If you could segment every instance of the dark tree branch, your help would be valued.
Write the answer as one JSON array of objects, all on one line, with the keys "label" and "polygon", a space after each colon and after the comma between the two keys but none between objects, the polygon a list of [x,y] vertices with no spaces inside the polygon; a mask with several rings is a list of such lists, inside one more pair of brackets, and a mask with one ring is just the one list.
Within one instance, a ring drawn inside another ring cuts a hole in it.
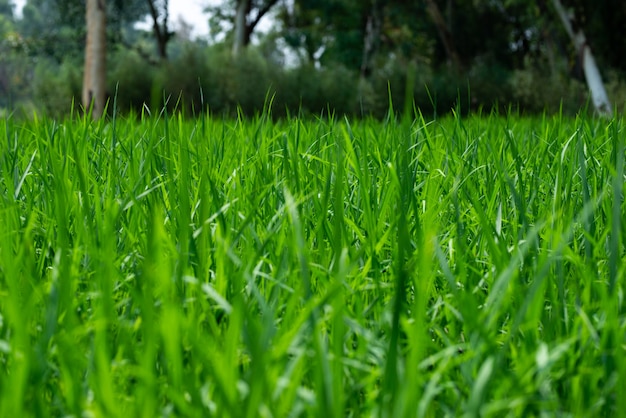
[{"label": "dark tree branch", "polygon": [[279,0],[269,0],[268,2],[264,4],[264,6],[260,9],[259,10],[254,19],[247,25],[249,28],[250,33],[252,33],[259,22],[263,17],[265,15],[266,15],[273,6],[278,3]]},{"label": "dark tree branch", "polygon": [[171,38],[171,34],[168,30],[168,20],[169,16],[168,7],[168,0],[164,0],[164,16],[162,24],[159,23],[159,14],[156,8],[153,0],[146,0],[153,20],[153,27],[157,45],[158,52],[160,59],[165,60],[167,59],[167,44]]},{"label": "dark tree branch", "polygon": [[426,0],[427,12],[434,23],[449,60],[452,64],[457,72],[463,67],[452,36],[438,7],[434,0]]},{"label": "dark tree branch", "polygon": [[372,71],[372,59],[376,54],[379,46],[381,34],[382,21],[381,14],[382,16],[384,6],[375,1],[365,19],[363,41],[363,50],[360,71],[361,78],[368,78]]}]

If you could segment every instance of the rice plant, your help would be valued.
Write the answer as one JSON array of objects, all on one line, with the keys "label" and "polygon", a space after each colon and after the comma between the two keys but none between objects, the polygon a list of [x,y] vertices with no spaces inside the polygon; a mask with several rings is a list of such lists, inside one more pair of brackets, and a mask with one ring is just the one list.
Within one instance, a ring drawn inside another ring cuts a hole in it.
[{"label": "rice plant", "polygon": [[0,416],[189,417],[228,417],[615,416],[626,409],[624,346],[624,129],[622,119],[500,116],[448,117],[430,121],[417,112],[411,117],[380,121],[325,118],[273,121],[266,112],[253,119],[225,120],[204,115],[194,120],[165,114],[107,121],[1,120],[0,163]]}]

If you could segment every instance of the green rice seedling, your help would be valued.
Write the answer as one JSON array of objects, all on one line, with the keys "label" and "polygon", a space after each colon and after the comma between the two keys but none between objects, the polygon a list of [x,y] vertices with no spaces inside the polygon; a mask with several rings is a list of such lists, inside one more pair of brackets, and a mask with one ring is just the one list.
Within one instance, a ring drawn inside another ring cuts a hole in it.
[{"label": "green rice seedling", "polygon": [[611,416],[622,410],[625,369],[623,359],[624,199],[624,136],[622,119],[498,116],[448,117],[429,121],[416,109],[398,119],[392,113],[384,121],[326,118],[273,120],[268,110],[254,118],[220,119],[203,114],[194,120],[166,113],[108,120],[2,120],[0,148],[0,416],[264,416]]}]

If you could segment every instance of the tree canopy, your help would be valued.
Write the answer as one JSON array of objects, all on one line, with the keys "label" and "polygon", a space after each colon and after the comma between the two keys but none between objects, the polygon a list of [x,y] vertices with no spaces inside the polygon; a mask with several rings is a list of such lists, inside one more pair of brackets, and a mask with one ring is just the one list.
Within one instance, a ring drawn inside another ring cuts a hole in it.
[{"label": "tree canopy", "polygon": [[[405,95],[410,84],[416,103],[449,109],[460,96],[469,95],[465,108],[512,104],[531,111],[557,107],[562,99],[579,109],[588,98],[584,85],[582,58],[570,42],[550,1],[496,0],[423,0],[411,2],[400,0],[224,0],[206,5],[206,21],[213,36],[209,39],[189,39],[184,24],[170,21],[167,0],[108,0],[107,5],[107,53],[115,57],[106,77],[110,92],[123,81],[130,107],[155,102],[166,91],[175,97],[186,91],[191,108],[209,105],[195,102],[205,96],[193,91],[211,88],[212,109],[230,111],[243,102],[257,102],[241,95],[255,94],[256,88],[264,90],[263,97],[272,92],[283,107],[302,107],[317,112],[326,105],[350,112],[385,112],[388,93],[397,98]],[[45,104],[54,83],[66,85],[61,90],[69,103],[76,92],[83,56],[85,35],[85,2],[81,0],[27,0],[20,18],[15,17],[12,1],[0,0],[0,30],[3,50],[7,52],[0,63],[6,86],[10,71],[18,71],[18,62],[32,60],[31,75],[18,77],[33,77],[33,90],[24,94],[36,107],[57,108]],[[588,0],[571,0],[562,4],[575,14],[618,107],[625,101],[626,39],[620,34],[626,17],[626,2],[612,0],[599,3]],[[150,29],[138,29],[137,21],[151,21]],[[296,92],[298,98],[292,102],[287,91]],[[254,75],[258,80],[246,80]]]}]

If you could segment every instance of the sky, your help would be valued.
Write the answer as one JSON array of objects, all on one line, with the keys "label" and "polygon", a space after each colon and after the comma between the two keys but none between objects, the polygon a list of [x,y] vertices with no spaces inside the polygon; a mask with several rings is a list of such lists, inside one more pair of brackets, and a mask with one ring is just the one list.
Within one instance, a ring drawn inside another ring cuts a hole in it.
[{"label": "sky", "polygon": [[[192,25],[193,29],[192,36],[206,36],[208,33],[208,16],[202,12],[205,5],[212,2],[211,0],[169,0],[170,20],[175,27],[179,19],[179,15],[186,22]],[[21,16],[21,10],[26,1],[27,0],[12,0],[16,7],[17,16]]]}]

